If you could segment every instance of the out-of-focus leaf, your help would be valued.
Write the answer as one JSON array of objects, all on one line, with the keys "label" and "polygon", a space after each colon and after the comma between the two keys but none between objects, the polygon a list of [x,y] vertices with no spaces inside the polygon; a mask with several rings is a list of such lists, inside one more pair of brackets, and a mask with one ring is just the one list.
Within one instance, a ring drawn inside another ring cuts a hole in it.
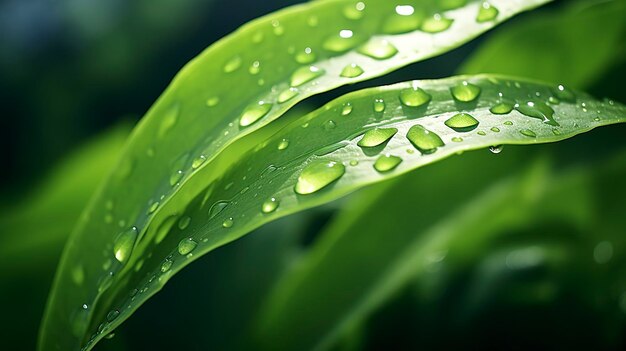
[{"label": "out-of-focus leaf", "polygon": [[473,74],[486,73],[507,74],[564,83],[576,88],[583,88],[596,81],[617,61],[623,62],[626,34],[626,2],[621,0],[594,1],[578,1],[564,5],[560,8],[549,11],[538,12],[536,16],[521,19],[504,30],[493,34],[464,64],[458,71],[464,74]]}]

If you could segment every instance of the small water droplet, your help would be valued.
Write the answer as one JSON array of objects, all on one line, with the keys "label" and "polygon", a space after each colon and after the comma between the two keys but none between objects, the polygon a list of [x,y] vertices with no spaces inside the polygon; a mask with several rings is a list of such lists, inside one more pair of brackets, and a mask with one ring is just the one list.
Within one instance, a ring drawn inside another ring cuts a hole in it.
[{"label": "small water droplet", "polygon": [[242,127],[246,127],[256,122],[263,117],[268,114],[272,108],[273,104],[262,101],[259,101],[258,103],[251,105],[247,108],[244,111],[240,118],[239,125]]},{"label": "small water droplet", "polygon": [[152,204],[149,208],[147,212],[148,212],[148,214],[154,213],[158,208],[160,204],[157,200],[156,202],[152,203]]},{"label": "small water droplet", "polygon": [[304,66],[306,67],[301,67],[296,70],[292,75],[290,81],[290,85],[293,87],[298,87],[313,80],[314,79],[319,77],[323,75],[325,71],[315,66]]},{"label": "small water droplet", "polygon": [[287,89],[286,89],[279,94],[277,101],[282,104],[292,99],[299,94],[299,93],[298,89],[291,87]]},{"label": "small water droplet", "polygon": [[229,73],[233,72],[241,67],[242,63],[242,58],[238,55],[233,57],[225,64],[223,69],[225,73]]},{"label": "small water droplet", "polygon": [[494,20],[498,16],[499,12],[499,10],[495,7],[486,1],[481,4],[476,20],[477,22],[481,23]]},{"label": "small water droplet", "polygon": [[444,122],[446,126],[458,132],[468,132],[478,127],[479,123],[474,117],[466,113],[458,113]]},{"label": "small water droplet", "polygon": [[361,46],[358,50],[358,52],[374,59],[381,60],[388,59],[396,55],[398,52],[397,48],[387,40],[375,38],[373,38],[365,44]]},{"label": "small water droplet", "polygon": [[374,168],[379,172],[388,172],[394,169],[402,162],[402,158],[390,154],[386,154],[378,157],[374,164]]},{"label": "small water droplet", "polygon": [[354,63],[345,66],[340,74],[341,77],[350,78],[355,78],[363,74],[364,70],[358,65]]},{"label": "small water droplet", "polygon": [[272,30],[275,36],[281,36],[283,35],[285,30],[283,26],[281,25],[279,21],[275,20],[273,22],[272,20],[272,25],[273,29]]},{"label": "small water droplet", "polygon": [[191,221],[191,217],[187,216],[182,216],[178,222],[178,227],[180,230],[184,230],[189,226]]},{"label": "small water droplet", "polygon": [[384,112],[386,107],[385,103],[383,99],[376,99],[374,102],[373,107],[374,111],[378,113],[380,113]]},{"label": "small water droplet", "polygon": [[328,131],[336,128],[336,123],[332,120],[327,120],[323,125],[324,130]]},{"label": "small water droplet", "polygon": [[164,273],[170,270],[171,266],[172,268],[173,261],[169,259],[166,259],[162,264],[160,269],[162,273]]},{"label": "small water droplet", "polygon": [[230,202],[226,201],[218,201],[212,205],[209,211],[209,219],[211,219],[218,215],[222,210],[228,206]]},{"label": "small water droplet", "polygon": [[179,254],[184,256],[190,253],[196,248],[198,244],[192,239],[194,238],[185,238],[179,242],[178,249]]},{"label": "small water droplet", "polygon": [[493,127],[489,129],[493,132],[498,133],[500,132],[500,129],[499,128],[494,126],[495,127]]},{"label": "small water droplet", "polygon": [[274,212],[278,207],[279,205],[279,200],[273,197],[272,197],[268,199],[262,204],[262,212],[266,214]]},{"label": "small water droplet", "polygon": [[278,150],[284,150],[288,148],[289,144],[289,140],[287,139],[282,139],[279,143],[277,147]]},{"label": "small water droplet", "polygon": [[215,96],[211,97],[206,100],[206,105],[209,107],[213,107],[217,105],[220,101],[219,97]]},{"label": "small water droplet", "polygon": [[421,17],[415,13],[415,8],[410,5],[399,5],[395,7],[395,13],[386,19],[382,28],[382,32],[388,34],[399,34],[413,31],[419,28],[421,24]]},{"label": "small water droplet", "polygon": [[494,154],[498,154],[502,152],[503,148],[503,145],[497,145],[495,146],[491,146],[489,147],[489,151]]},{"label": "small water droplet", "polygon": [[524,130],[520,130],[520,133],[525,136],[532,137],[534,137],[533,138],[537,136],[535,132],[529,129],[522,129]]},{"label": "small water droplet", "polygon": [[223,221],[222,226],[224,228],[230,228],[234,225],[234,221],[232,217],[229,218]]},{"label": "small water droplet", "polygon": [[173,186],[177,185],[183,177],[184,176],[184,172],[181,170],[175,170],[171,175],[169,181],[170,185]]},{"label": "small water droplet", "polygon": [[258,74],[261,70],[260,63],[259,61],[254,61],[250,66],[248,70],[250,74],[254,75]]},{"label": "small water droplet", "polygon": [[345,6],[343,10],[343,14],[347,19],[354,20],[358,20],[362,18],[364,14],[365,4],[364,2],[359,2],[353,5],[349,5]]},{"label": "small water droplet", "polygon": [[170,109],[165,115],[160,124],[158,132],[158,137],[163,138],[174,126],[177,122],[179,113],[179,107],[180,106],[176,105]]},{"label": "small water droplet", "polygon": [[356,160],[351,160],[349,163],[350,166],[354,166],[353,167],[358,165],[360,163]]},{"label": "small water droplet", "polygon": [[201,155],[194,159],[192,163],[192,168],[195,169],[199,168],[206,160],[206,156],[202,155]]},{"label": "small water droplet", "polygon": [[517,104],[515,108],[521,113],[529,117],[536,118],[541,120],[545,123],[554,126],[559,126],[559,124],[553,119],[554,111],[551,107],[546,104],[542,102],[530,101],[522,104]]},{"label": "small water droplet", "polygon": [[340,178],[345,172],[345,167],[342,163],[333,161],[314,161],[306,166],[301,173],[294,188],[295,192],[301,195],[305,195],[314,193],[334,182]]},{"label": "small water droplet", "polygon": [[505,120],[504,125],[511,126],[513,125],[513,122],[511,121],[506,121]]},{"label": "small water droplet", "polygon": [[481,136],[486,136],[486,132],[481,130],[482,131],[478,131],[477,134]]},{"label": "small water droplet", "polygon": [[490,113],[501,115],[508,114],[513,110],[514,106],[514,105],[509,103],[503,102],[497,104],[490,108]]},{"label": "small water droplet", "polygon": [[423,154],[430,154],[435,152],[437,148],[445,145],[439,136],[435,133],[427,129],[420,125],[413,125],[409,130],[406,136],[409,141]]},{"label": "small water droplet", "polygon": [[366,132],[356,145],[363,147],[376,147],[386,142],[392,138],[396,134],[398,130],[395,128],[376,128]]},{"label": "small water droplet", "polygon": [[438,33],[446,30],[453,24],[454,20],[446,18],[440,14],[436,14],[431,17],[426,19],[421,26],[421,30],[428,33]]},{"label": "small water droplet", "polygon": [[450,89],[452,95],[457,101],[464,102],[472,102],[478,97],[481,92],[481,88],[477,86],[466,81],[463,81],[461,84],[457,85]]},{"label": "small water droplet", "polygon": [[403,105],[410,107],[419,107],[428,103],[431,99],[431,95],[430,95],[420,88],[414,86],[413,88],[403,89],[400,93],[400,100]]},{"label": "small water droplet", "polygon": [[342,106],[341,114],[342,116],[346,116],[350,114],[352,112],[353,108],[351,103],[347,103]]},{"label": "small water droplet", "polygon": [[316,59],[316,55],[310,47],[306,47],[305,49],[299,52],[295,55],[295,61],[301,64],[308,64],[314,62]]},{"label": "small water droplet", "polygon": [[451,140],[451,141],[456,142],[462,142],[463,140],[463,138],[459,137],[453,137]]},{"label": "small water droplet", "polygon": [[576,96],[574,92],[568,88],[563,85],[558,85],[554,91],[553,91],[556,96],[559,100],[568,102],[573,103],[577,102],[576,101]]},{"label": "small water droplet", "polygon": [[118,235],[115,241],[113,248],[115,258],[121,263],[126,263],[131,255],[135,245],[138,235],[138,230],[136,227],[132,227],[118,234]]},{"label": "small water droplet", "polygon": [[112,310],[107,314],[106,319],[109,323],[110,322],[114,321],[119,315],[121,313],[117,310]]},{"label": "small water droplet", "polygon": [[347,51],[357,46],[361,40],[359,36],[355,35],[351,30],[345,29],[340,31],[336,34],[329,37],[324,41],[322,45],[325,50],[337,53],[342,53]]}]

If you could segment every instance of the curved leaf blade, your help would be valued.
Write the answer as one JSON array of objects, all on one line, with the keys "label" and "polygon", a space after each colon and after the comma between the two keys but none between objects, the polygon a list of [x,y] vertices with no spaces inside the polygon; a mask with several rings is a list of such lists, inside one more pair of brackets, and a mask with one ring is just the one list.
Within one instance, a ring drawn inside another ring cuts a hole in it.
[{"label": "curved leaf blade", "polygon": [[[359,188],[391,178],[464,151],[504,144],[531,144],[552,142],[565,139],[599,126],[626,122],[626,106],[610,101],[602,102],[581,93],[576,93],[550,85],[496,76],[467,76],[438,80],[408,82],[386,87],[368,89],[347,95],[310,114],[291,123],[245,154],[223,175],[193,199],[182,213],[172,212],[163,236],[155,232],[146,237],[146,248],[140,260],[131,262],[133,269],[120,276],[117,287],[102,305],[111,309],[100,314],[99,327],[92,340],[96,340],[114,329],[144,301],[159,290],[173,274],[203,254],[229,242],[272,220],[337,198]],[[553,118],[538,119],[513,110],[505,114],[495,114],[489,111],[504,102],[519,103],[518,108],[533,116],[526,103],[531,101],[544,112],[549,109],[554,111]],[[394,136],[374,147],[359,147],[364,133],[376,128],[398,129]],[[390,168],[378,171],[381,157],[388,165],[389,155],[403,159]],[[419,140],[408,141],[412,130],[420,136],[428,135],[426,145]],[[451,121],[462,111],[473,118],[461,117],[461,126]],[[467,101],[472,95],[465,90],[473,91],[477,98],[468,102],[459,101],[458,96]],[[479,122],[477,126],[469,131],[466,120]],[[321,178],[309,177],[322,169]],[[382,101],[385,107],[383,112],[377,104]],[[556,95],[564,99],[557,104]],[[114,318],[104,319],[113,312]],[[427,101],[416,107],[418,101]]]},{"label": "curved leaf blade", "polygon": [[[475,21],[482,1],[473,0],[460,2],[461,7],[444,8],[435,0],[406,2],[375,0],[365,0],[362,17],[353,1],[333,0],[295,6],[252,22],[209,48],[180,72],[166,91],[150,110],[132,135],[116,171],[100,189],[81,219],[65,250],[49,300],[40,335],[40,349],[74,349],[85,344],[83,328],[71,325],[89,324],[94,318],[101,319],[98,301],[111,298],[106,293],[113,274],[124,275],[123,262],[110,262],[114,239],[126,231],[137,231],[128,235],[139,240],[127,240],[127,247],[143,238],[147,230],[160,224],[151,225],[165,204],[183,188],[197,189],[199,185],[189,186],[189,182],[210,184],[194,174],[210,166],[217,168],[212,160],[228,145],[274,120],[298,102],[309,96],[346,84],[368,79],[402,66],[446,51],[467,41],[517,13],[545,3],[550,0],[492,0],[492,4],[499,9],[498,15],[491,20],[479,23]],[[413,8],[415,18],[400,29],[385,29],[383,21],[400,16],[396,11],[397,4]],[[354,64],[362,69],[342,74],[345,68]],[[308,42],[302,42],[302,33],[307,33]],[[427,33],[420,28],[437,33]],[[362,46],[371,39],[369,46]]]}]

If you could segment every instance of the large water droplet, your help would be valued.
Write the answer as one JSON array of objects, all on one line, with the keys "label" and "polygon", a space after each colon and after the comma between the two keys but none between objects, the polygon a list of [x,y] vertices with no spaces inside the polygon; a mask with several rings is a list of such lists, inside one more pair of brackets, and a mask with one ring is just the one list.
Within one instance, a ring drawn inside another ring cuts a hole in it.
[{"label": "large water droplet", "polygon": [[286,89],[280,93],[277,99],[278,103],[284,103],[292,99],[299,94],[299,93],[298,89],[292,87],[287,89]]},{"label": "large water droplet", "polygon": [[481,88],[466,81],[463,81],[461,84],[457,85],[450,89],[452,95],[457,101],[464,102],[470,102],[474,100],[478,97],[481,92]]},{"label": "large water droplet", "polygon": [[254,123],[263,117],[268,114],[272,107],[272,104],[263,101],[259,101],[258,103],[251,105],[247,108],[244,111],[240,118],[239,125],[242,127],[246,127]]},{"label": "large water droplet", "polygon": [[262,212],[268,214],[266,213],[271,213],[275,211],[279,205],[279,200],[273,197],[272,197],[268,199],[262,204]]},{"label": "large water droplet", "polygon": [[138,230],[136,227],[132,227],[125,231],[124,231],[118,235],[115,241],[113,248],[115,258],[121,263],[126,263],[131,255],[135,245],[138,235]]},{"label": "large water droplet", "polygon": [[503,102],[497,104],[490,108],[490,112],[494,114],[504,115],[509,113],[513,110],[514,106],[514,105],[509,103]]},{"label": "large water droplet", "polygon": [[231,203],[227,201],[218,201],[212,205],[209,211],[209,219],[211,219],[218,215],[225,208]]},{"label": "large water droplet", "polygon": [[354,63],[345,66],[340,74],[341,77],[350,78],[354,78],[359,76],[363,74],[364,70],[358,65]]},{"label": "large water droplet", "polygon": [[233,57],[225,64],[223,69],[225,73],[229,73],[233,72],[241,67],[242,63],[242,58],[238,55]]},{"label": "large water droplet", "polygon": [[489,151],[494,154],[498,154],[502,152],[503,148],[503,145],[494,145],[496,146],[491,146],[489,147]]},{"label": "large water droplet", "polygon": [[333,52],[338,53],[342,53],[347,51],[357,46],[361,40],[361,39],[350,30],[344,29],[337,34],[329,37],[324,41],[322,45],[324,49]]},{"label": "large water droplet", "polygon": [[294,188],[295,192],[302,195],[311,194],[316,192],[337,180],[345,173],[345,167],[342,163],[333,161],[314,161],[305,167],[301,173]]},{"label": "large water droplet", "polygon": [[177,122],[179,113],[179,107],[180,106],[176,105],[170,109],[165,115],[159,127],[158,134],[158,138],[163,138],[174,126]]},{"label": "large water droplet", "polygon": [[469,114],[465,113],[461,113],[453,115],[454,116],[445,121],[445,125],[454,130],[458,132],[467,132],[472,130],[478,127],[479,121]]},{"label": "large water droplet", "polygon": [[353,109],[353,107],[351,103],[345,103],[342,108],[341,113],[342,116],[346,116],[352,113]]},{"label": "large water droplet", "polygon": [[397,54],[398,52],[397,48],[387,40],[381,39],[373,38],[365,44],[361,46],[358,50],[359,53],[378,60],[382,60],[390,58]]},{"label": "large water droplet", "polygon": [[199,156],[193,160],[192,164],[192,168],[195,169],[199,168],[206,160],[207,159],[206,156],[202,155]]},{"label": "large water droplet", "polygon": [[486,1],[481,4],[476,20],[477,22],[481,23],[493,20],[496,18],[499,13],[499,10],[495,7]]},{"label": "large water droplet", "polygon": [[374,164],[374,168],[379,172],[386,172],[390,171],[394,169],[402,162],[402,158],[390,154],[386,154],[378,157]]},{"label": "large water droplet", "polygon": [[289,140],[287,139],[282,139],[279,143],[277,147],[278,150],[284,150],[288,148],[289,144]]},{"label": "large water droplet", "polygon": [[234,221],[232,217],[230,217],[223,221],[222,226],[224,228],[230,228],[234,225]]},{"label": "large water droplet", "polygon": [[299,52],[295,55],[295,59],[297,63],[304,64],[308,64],[314,62],[316,59],[316,55],[310,47],[308,47],[303,50]]},{"label": "large water droplet", "polygon": [[356,145],[363,147],[375,147],[380,145],[386,142],[392,138],[396,134],[398,130],[395,128],[376,128],[366,132]]},{"label": "large water droplet", "polygon": [[413,125],[409,130],[406,136],[411,143],[423,154],[430,154],[435,152],[437,148],[445,145],[441,138],[437,134],[433,132],[428,130],[420,125]]},{"label": "large water droplet", "polygon": [[385,103],[383,99],[376,99],[374,102],[373,107],[374,111],[378,113],[384,112],[386,107]]},{"label": "large water droplet", "polygon": [[194,238],[187,238],[180,241],[178,247],[178,251],[180,255],[186,255],[190,253],[196,248],[198,244],[192,239]]},{"label": "large water droplet", "polygon": [[414,107],[419,107],[431,101],[431,95],[430,95],[420,88],[416,87],[411,87],[413,88],[403,89],[400,93],[400,100],[405,106]]},{"label": "large water droplet", "polygon": [[297,87],[302,85],[324,74],[325,72],[324,70],[319,68],[315,66],[308,66],[304,67],[301,67],[294,72],[291,77],[290,82],[291,87]]},{"label": "large water droplet", "polygon": [[448,29],[452,24],[454,20],[446,18],[439,14],[435,14],[435,15],[427,19],[423,22],[421,26],[421,30],[428,33],[436,33],[444,31]]},{"label": "large water droplet", "polygon": [[536,118],[541,120],[545,123],[554,126],[560,126],[554,119],[554,111],[551,107],[546,104],[542,102],[528,101],[528,102],[521,104],[516,105],[516,110],[525,115],[529,117]]}]

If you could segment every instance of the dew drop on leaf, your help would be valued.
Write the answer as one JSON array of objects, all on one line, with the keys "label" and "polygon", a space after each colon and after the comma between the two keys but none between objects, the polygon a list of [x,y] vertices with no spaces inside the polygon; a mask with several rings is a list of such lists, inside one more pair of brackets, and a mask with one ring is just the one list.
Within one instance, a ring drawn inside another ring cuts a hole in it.
[{"label": "dew drop on leaf", "polygon": [[395,7],[395,13],[387,18],[384,23],[381,31],[386,34],[399,34],[413,31],[419,28],[421,24],[421,18],[415,14],[415,10],[413,6],[409,5],[399,5]]},{"label": "dew drop on leaf", "polygon": [[363,74],[364,70],[358,65],[354,63],[345,66],[340,74],[341,77],[350,78],[354,78],[359,76]]},{"label": "dew drop on leaf", "polygon": [[279,143],[277,147],[278,150],[284,150],[288,148],[289,144],[289,140],[287,139],[282,139]]},{"label": "dew drop on leaf", "polygon": [[279,204],[279,200],[274,197],[272,197],[268,199],[262,204],[262,208],[261,208],[263,213],[270,213],[274,212],[277,208]]},{"label": "dew drop on leaf", "polygon": [[328,131],[336,128],[336,123],[332,120],[327,120],[323,125],[324,130],[326,130]]},{"label": "dew drop on leaf", "polygon": [[554,126],[560,126],[554,119],[554,111],[551,107],[546,104],[542,102],[528,101],[528,102],[516,105],[516,110],[525,115],[529,117],[536,118],[541,120],[545,123]]},{"label": "dew drop on leaf", "polygon": [[301,67],[296,70],[292,75],[290,81],[290,85],[293,87],[297,87],[309,82],[314,79],[323,75],[325,71],[315,66],[304,66],[306,67]]},{"label": "dew drop on leaf", "polygon": [[263,117],[268,114],[272,107],[272,104],[263,101],[259,101],[258,103],[251,105],[245,109],[243,113],[240,118],[239,125],[242,127],[246,127],[256,122]]},{"label": "dew drop on leaf", "polygon": [[176,105],[170,109],[165,115],[159,127],[158,132],[158,137],[163,138],[174,126],[177,122],[179,113],[179,107],[180,106]]},{"label": "dew drop on leaf", "polygon": [[345,6],[343,10],[343,14],[347,19],[354,20],[358,20],[362,18],[364,14],[365,4],[364,2],[359,2],[353,5],[349,5]]},{"label": "dew drop on leaf", "polygon": [[360,41],[359,37],[354,34],[353,31],[346,29],[340,31],[336,34],[329,37],[324,41],[322,45],[325,50],[337,53],[342,53],[354,48],[358,45]]},{"label": "dew drop on leaf", "polygon": [[558,85],[554,91],[553,91],[556,96],[559,100],[568,102],[572,103],[576,102],[576,96],[574,92],[568,88],[563,85]]},{"label": "dew drop on leaf", "polygon": [[509,103],[503,102],[501,102],[491,107],[489,111],[494,114],[502,115],[510,113],[513,109],[514,105]]},{"label": "dew drop on leaf", "polygon": [[351,103],[347,103],[342,106],[341,114],[342,116],[346,116],[352,113],[353,107]]},{"label": "dew drop on leaf", "polygon": [[461,142],[464,140],[460,137],[453,137],[451,140],[451,141],[456,142]]},{"label": "dew drop on leaf", "polygon": [[420,125],[413,125],[409,130],[407,134],[407,139],[423,154],[430,154],[435,152],[437,148],[445,145],[441,138],[435,133],[427,129]]},{"label": "dew drop on leaf", "polygon": [[471,102],[475,100],[479,96],[481,92],[481,88],[466,81],[464,81],[460,84],[455,86],[450,89],[452,95],[457,101],[464,102]]},{"label": "dew drop on leaf", "polygon": [[222,224],[222,227],[225,228],[230,228],[234,225],[234,221],[233,218],[229,218],[225,220],[224,220]]},{"label": "dew drop on leaf", "polygon": [[126,263],[131,255],[135,245],[138,235],[138,229],[135,227],[131,227],[118,235],[115,241],[113,248],[115,258],[121,263]]},{"label": "dew drop on leaf", "polygon": [[398,52],[397,48],[387,40],[374,38],[369,41],[358,49],[358,52],[374,59],[381,60],[388,59],[396,55]]},{"label": "dew drop on leaf", "polygon": [[476,18],[476,21],[480,23],[491,21],[495,19],[499,13],[499,10],[488,2],[484,1],[480,6],[478,14]]},{"label": "dew drop on leaf", "polygon": [[479,121],[469,114],[465,113],[458,113],[444,122],[446,126],[458,132],[468,132],[478,127]]},{"label": "dew drop on leaf", "polygon": [[192,168],[195,169],[199,168],[206,160],[206,156],[202,155],[199,156],[193,160],[192,164]]},{"label": "dew drop on leaf", "polygon": [[537,136],[535,132],[529,129],[524,129],[519,131],[521,132],[520,133],[525,136],[529,137],[533,137],[533,138]]},{"label": "dew drop on leaf", "polygon": [[233,57],[225,64],[223,69],[225,73],[230,73],[235,71],[241,67],[242,63],[242,58],[238,55]]},{"label": "dew drop on leaf", "polygon": [[402,158],[390,154],[386,154],[378,157],[374,164],[374,168],[379,172],[386,172],[390,171],[394,169],[402,162]]},{"label": "dew drop on leaf", "polygon": [[173,261],[169,259],[166,259],[162,264],[160,270],[163,274],[164,273],[168,271],[169,271],[173,263]]},{"label": "dew drop on leaf", "polygon": [[396,134],[398,130],[395,128],[376,128],[366,132],[356,145],[363,147],[376,147],[386,142],[392,138]]},{"label": "dew drop on leaf", "polygon": [[384,112],[386,107],[385,103],[383,99],[376,99],[374,102],[373,107],[374,111],[378,113]]},{"label": "dew drop on leaf", "polygon": [[190,253],[197,247],[197,243],[191,238],[185,238],[179,242],[178,249],[179,254],[184,256]]},{"label": "dew drop on leaf", "polygon": [[109,323],[110,322],[114,321],[119,315],[121,313],[117,310],[112,310],[107,314],[106,319]]},{"label": "dew drop on leaf", "polygon": [[182,216],[178,222],[178,228],[181,230],[185,230],[189,225],[191,221],[191,217],[189,216]]},{"label": "dew drop on leaf", "polygon": [[421,26],[421,30],[428,33],[438,33],[447,30],[452,24],[454,20],[446,18],[439,14],[436,14],[431,17],[426,19]]},{"label": "dew drop on leaf", "polygon": [[306,47],[305,49],[299,52],[295,55],[295,61],[301,64],[308,64],[314,62],[316,59],[316,55],[310,47]]},{"label": "dew drop on leaf", "polygon": [[419,107],[431,101],[431,95],[430,95],[420,88],[416,87],[412,88],[404,89],[400,92],[400,100],[405,106],[412,107]]},{"label": "dew drop on leaf", "polygon": [[219,101],[220,101],[219,97],[214,96],[209,98],[206,101],[206,105],[209,107],[213,107],[217,105],[218,105]]},{"label": "dew drop on leaf", "polygon": [[502,152],[503,148],[503,145],[497,145],[495,146],[491,146],[489,147],[489,151],[494,154],[498,154]]},{"label": "dew drop on leaf", "polygon": [[495,127],[493,127],[489,129],[493,132],[498,133],[500,132],[500,129],[499,128],[494,126]]},{"label": "dew drop on leaf", "polygon": [[218,201],[212,205],[209,211],[209,219],[211,219],[215,217],[229,205],[229,201]]},{"label": "dew drop on leaf", "polygon": [[286,89],[279,94],[277,101],[282,104],[292,99],[299,94],[299,93],[298,89],[292,87],[287,89]]},{"label": "dew drop on leaf", "polygon": [[333,161],[314,161],[305,167],[301,173],[294,188],[295,192],[302,195],[312,194],[327,186],[340,178],[345,172],[345,167],[342,163]]}]

